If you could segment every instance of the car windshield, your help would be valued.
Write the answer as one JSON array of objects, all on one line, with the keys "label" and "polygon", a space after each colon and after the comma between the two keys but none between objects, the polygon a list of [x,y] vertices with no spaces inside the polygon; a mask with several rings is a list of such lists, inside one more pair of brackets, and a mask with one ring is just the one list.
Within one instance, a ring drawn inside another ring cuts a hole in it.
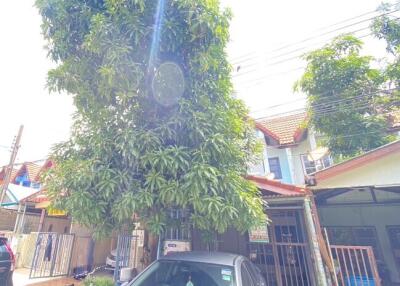
[{"label": "car windshield", "polygon": [[235,282],[234,271],[233,267],[204,263],[195,262],[173,261],[164,260],[162,261],[157,261],[137,278],[133,283],[129,284],[131,286],[232,286],[236,285]]}]

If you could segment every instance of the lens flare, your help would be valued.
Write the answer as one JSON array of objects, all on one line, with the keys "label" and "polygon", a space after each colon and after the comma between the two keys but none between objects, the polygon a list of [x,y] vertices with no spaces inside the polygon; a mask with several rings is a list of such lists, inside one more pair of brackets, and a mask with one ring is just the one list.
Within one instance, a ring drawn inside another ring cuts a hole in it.
[{"label": "lens flare", "polygon": [[160,45],[161,33],[162,28],[164,20],[164,13],[166,2],[168,0],[158,0],[156,13],[155,18],[155,22],[150,52],[149,63],[149,68],[150,70],[154,69]]}]

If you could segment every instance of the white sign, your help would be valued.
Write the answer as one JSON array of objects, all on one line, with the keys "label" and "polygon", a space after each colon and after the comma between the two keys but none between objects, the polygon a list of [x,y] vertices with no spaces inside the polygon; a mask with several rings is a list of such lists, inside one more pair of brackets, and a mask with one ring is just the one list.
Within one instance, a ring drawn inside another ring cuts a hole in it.
[{"label": "white sign", "polygon": [[268,228],[266,224],[264,226],[258,227],[253,229],[249,231],[249,240],[250,242],[263,243],[269,243],[269,241]]}]

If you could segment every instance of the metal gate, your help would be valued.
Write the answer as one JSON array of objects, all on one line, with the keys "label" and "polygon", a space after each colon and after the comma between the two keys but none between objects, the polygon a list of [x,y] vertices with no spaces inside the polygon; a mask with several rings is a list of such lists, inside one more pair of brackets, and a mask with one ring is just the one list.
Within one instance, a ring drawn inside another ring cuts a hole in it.
[{"label": "metal gate", "polygon": [[39,278],[50,277],[65,276],[69,274],[71,256],[74,243],[74,234],[43,233],[39,233],[36,241],[29,278]]},{"label": "metal gate", "polygon": [[305,230],[303,214],[302,210],[269,210],[268,214],[272,222],[268,229],[269,239],[269,243],[250,243],[250,258],[261,270],[266,280],[268,286],[308,286],[315,285],[312,268],[311,259],[307,236]]},{"label": "metal gate", "polygon": [[138,247],[141,247],[141,241],[138,236],[134,235],[118,235],[115,263],[114,276],[114,281],[119,281],[120,275],[120,271],[122,268],[129,267],[137,269],[139,262]]}]

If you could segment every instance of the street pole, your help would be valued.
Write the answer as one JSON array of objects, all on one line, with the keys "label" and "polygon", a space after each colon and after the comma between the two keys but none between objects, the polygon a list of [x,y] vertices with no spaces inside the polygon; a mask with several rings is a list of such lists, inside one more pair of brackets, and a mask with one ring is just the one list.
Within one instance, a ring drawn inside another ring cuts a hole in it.
[{"label": "street pole", "polygon": [[23,130],[24,125],[21,125],[17,136],[13,145],[12,151],[9,163],[7,167],[5,178],[3,185],[1,186],[0,197],[0,205],[1,207],[6,193],[6,191],[10,182],[14,164],[15,162],[19,147],[20,147],[20,142]]}]

